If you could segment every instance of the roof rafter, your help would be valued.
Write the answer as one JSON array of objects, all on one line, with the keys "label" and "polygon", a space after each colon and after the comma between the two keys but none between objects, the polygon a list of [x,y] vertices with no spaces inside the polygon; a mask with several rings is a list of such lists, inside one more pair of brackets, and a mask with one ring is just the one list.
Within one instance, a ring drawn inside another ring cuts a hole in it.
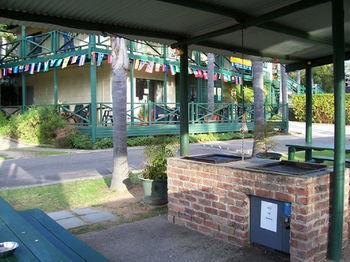
[{"label": "roof rafter", "polygon": [[302,10],[330,1],[331,0],[306,0],[308,1],[303,0],[280,8],[264,14],[257,17],[252,17],[240,23],[224,28],[217,30],[211,32],[186,39],[178,42],[172,45],[172,47],[177,47],[182,44],[186,44],[190,45],[207,39],[226,34],[231,33],[250,27],[254,26],[258,26],[274,19]]},{"label": "roof rafter", "polygon": [[[255,17],[245,13],[233,8],[215,4],[210,3],[199,0],[193,0],[189,1],[185,0],[156,0],[159,1],[169,3],[194,9],[199,10],[232,18],[239,22],[254,18]],[[257,26],[268,30],[300,38],[305,40],[309,42],[327,45],[332,45],[332,41],[327,39],[322,39],[311,35],[307,32],[288,26],[275,22],[268,22]]]}]

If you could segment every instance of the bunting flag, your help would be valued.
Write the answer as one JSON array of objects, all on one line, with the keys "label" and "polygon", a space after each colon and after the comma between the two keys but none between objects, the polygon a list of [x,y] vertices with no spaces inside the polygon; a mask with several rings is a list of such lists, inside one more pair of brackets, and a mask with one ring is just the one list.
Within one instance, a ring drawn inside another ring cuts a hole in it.
[{"label": "bunting flag", "polygon": [[0,70],[0,79],[3,78],[3,73],[2,72],[4,71]]},{"label": "bunting flag", "polygon": [[50,67],[53,67],[55,64],[56,63],[56,59],[52,59],[51,61],[50,59]]},{"label": "bunting flag", "polygon": [[215,72],[213,80],[216,81],[218,80],[218,74],[216,73]]},{"label": "bunting flag", "polygon": [[63,59],[62,68],[62,69],[67,67],[70,59],[70,57],[67,57]]},{"label": "bunting flag", "polygon": [[20,64],[18,72],[21,73],[24,71],[24,67],[25,66],[21,65]]},{"label": "bunting flag", "polygon": [[55,65],[55,67],[60,67],[62,65],[63,59],[58,59]]},{"label": "bunting flag", "polygon": [[13,73],[16,73],[14,74],[18,73],[18,66],[15,66],[13,69]]},{"label": "bunting flag", "polygon": [[145,68],[145,72],[149,73],[153,73],[154,63],[155,62],[149,62],[147,65],[146,70]]},{"label": "bunting flag", "polygon": [[86,54],[84,54],[80,56],[79,62],[79,66],[83,66],[85,64]]},{"label": "bunting flag", "polygon": [[193,71],[195,78],[198,78],[199,77],[198,72],[197,70],[193,70]]},{"label": "bunting flag", "polygon": [[71,60],[71,64],[75,64],[77,62],[78,56],[73,56]]},{"label": "bunting flag", "polygon": [[197,69],[198,74],[198,78],[203,78],[203,73],[201,69]]},{"label": "bunting flag", "polygon": [[111,64],[112,62],[112,55],[110,54],[108,54],[107,60],[108,64]]},{"label": "bunting flag", "polygon": [[1,75],[6,76],[7,74],[7,69],[5,68],[1,71],[3,71],[3,74]]},{"label": "bunting flag", "polygon": [[240,85],[243,85],[243,78],[241,77],[239,77],[239,81]]},{"label": "bunting flag", "polygon": [[44,72],[50,71],[49,70],[49,61],[45,61],[44,64]]},{"label": "bunting flag", "polygon": [[35,67],[35,63],[33,63],[30,65],[30,69],[29,74],[34,74]]},{"label": "bunting flag", "polygon": [[96,64],[96,54],[97,53],[93,52],[91,54],[91,60],[93,64]]},{"label": "bunting flag", "polygon": [[8,68],[7,70],[8,74],[12,74],[12,68]]},{"label": "bunting flag", "polygon": [[238,77],[235,77],[235,83],[237,86],[239,82],[238,81]]},{"label": "bunting flag", "polygon": [[190,67],[188,67],[188,74],[193,74],[193,69]]},{"label": "bunting flag", "polygon": [[175,75],[176,73],[176,69],[174,65],[169,65],[170,69],[171,75]]},{"label": "bunting flag", "polygon": [[138,70],[140,64],[140,60],[139,59],[135,59],[134,62],[134,69]]},{"label": "bunting flag", "polygon": [[138,68],[138,71],[141,71],[146,64],[146,62],[144,61],[140,61]]},{"label": "bunting flag", "polygon": [[104,54],[102,53],[98,53],[97,62],[97,66],[101,66],[104,56]]},{"label": "bunting flag", "polygon": [[180,67],[175,65],[175,67],[174,65],[175,71],[176,73],[180,73]]},{"label": "bunting flag", "polygon": [[203,76],[206,81],[208,79],[208,75],[207,71],[204,71],[203,69]]},{"label": "bunting flag", "polygon": [[43,63],[39,62],[37,65],[37,70],[35,71],[40,72],[41,68],[41,64]]},{"label": "bunting flag", "polygon": [[26,64],[24,68],[24,71],[27,72],[29,71],[29,64]]},{"label": "bunting flag", "polygon": [[161,64],[160,63],[156,63],[155,66],[155,72],[159,72],[161,67]]},{"label": "bunting flag", "polygon": [[223,79],[225,83],[228,82],[228,79],[226,75],[223,75]]},{"label": "bunting flag", "polygon": [[167,72],[168,68],[166,64],[163,64],[162,69],[163,72]]}]

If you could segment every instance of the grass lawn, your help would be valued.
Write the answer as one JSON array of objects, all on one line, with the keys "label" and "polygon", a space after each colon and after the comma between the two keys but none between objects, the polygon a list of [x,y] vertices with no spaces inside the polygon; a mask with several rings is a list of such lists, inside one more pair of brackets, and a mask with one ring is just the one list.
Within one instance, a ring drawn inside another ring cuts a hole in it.
[{"label": "grass lawn", "polygon": [[[27,188],[15,189],[0,190],[0,196],[7,200],[13,207],[19,210],[34,208],[39,208],[47,212],[59,210],[90,206],[98,206],[111,201],[115,200],[117,193],[109,189],[109,186],[111,181],[111,177],[106,177],[92,180],[83,180],[52,185],[44,186],[39,186]],[[138,183],[137,179],[133,177],[131,183]]]},{"label": "grass lawn", "polygon": [[[323,151],[313,151],[313,156],[322,156],[333,157],[334,153],[332,150],[325,150]],[[295,153],[295,161],[305,161],[305,153],[304,151],[300,151]],[[328,165],[333,165],[333,162],[331,161],[325,161],[324,163]],[[348,153],[347,155],[346,153],[346,158],[350,158],[350,153]],[[288,158],[287,154],[286,156],[283,157],[283,159],[287,160]]]}]

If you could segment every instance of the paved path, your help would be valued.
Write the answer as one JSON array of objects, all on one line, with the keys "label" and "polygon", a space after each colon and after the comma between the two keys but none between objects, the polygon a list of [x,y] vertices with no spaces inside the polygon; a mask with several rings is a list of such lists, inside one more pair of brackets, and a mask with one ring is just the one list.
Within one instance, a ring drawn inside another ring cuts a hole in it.
[{"label": "paved path", "polygon": [[270,262],[274,261],[278,262],[289,261],[285,256],[280,254],[271,252],[257,247],[245,248],[241,248],[212,238],[190,230],[180,226],[169,223],[164,216],[159,216],[128,224],[124,224],[105,230],[78,235],[78,237],[105,256],[111,261],[144,262],[159,262],[168,261],[183,262],[187,261],[206,262],[221,262],[225,261],[246,262]]},{"label": "paved path", "polygon": [[[14,187],[36,185],[40,184],[57,183],[73,179],[92,178],[111,174],[112,166],[112,150],[103,150],[84,153],[73,153],[69,155],[62,155],[31,158],[26,158],[14,160],[8,160],[0,161],[0,188]],[[240,152],[241,144],[241,140],[233,140],[235,141],[215,142],[204,144],[190,144],[190,154],[197,154],[213,152],[224,152],[229,153],[236,152]],[[300,142],[304,140],[304,123],[291,122],[290,127],[290,131],[293,135],[273,137],[277,144],[276,150],[285,154],[287,149],[285,143]],[[332,125],[314,125],[314,141],[318,141],[324,143],[331,143],[333,140],[333,129]],[[138,170],[143,168],[144,164],[143,151],[143,147],[128,148],[129,160],[129,165],[132,170]],[[246,152],[250,151],[252,147],[252,139],[245,140],[245,148]],[[348,139],[350,139],[350,132],[349,127],[347,129]]]}]

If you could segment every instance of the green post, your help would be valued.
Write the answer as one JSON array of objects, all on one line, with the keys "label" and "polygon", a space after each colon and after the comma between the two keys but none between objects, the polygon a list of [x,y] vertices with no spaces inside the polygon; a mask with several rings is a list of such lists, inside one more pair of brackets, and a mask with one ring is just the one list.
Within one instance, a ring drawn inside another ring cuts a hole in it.
[{"label": "green post", "polygon": [[[306,97],[306,109],[305,113],[306,119],[306,125],[305,142],[308,143],[312,143],[312,69],[309,65],[305,70],[306,84],[306,91],[305,89]],[[312,150],[308,148],[305,152],[305,161],[311,161],[312,159]]]},{"label": "green post", "polygon": [[53,87],[54,105],[57,106],[58,104],[58,81],[57,70],[55,66],[53,69]]},{"label": "green post", "polygon": [[[163,102],[166,106],[167,102],[167,69],[164,73],[163,84]],[[167,46],[165,45],[163,45],[163,49],[164,63],[165,65],[167,62]]]},{"label": "green post", "polygon": [[[24,70],[23,71],[21,74],[22,96],[22,105],[21,110],[23,114],[26,110],[26,79],[25,75]],[[26,55],[26,44],[25,40],[26,36],[26,30],[25,26],[21,26],[21,58],[24,59],[25,59]]]},{"label": "green post", "polygon": [[89,46],[90,54],[89,52],[90,62],[90,88],[91,98],[90,115],[91,115],[90,119],[91,123],[90,122],[91,128],[91,138],[93,143],[97,142],[96,141],[97,118],[97,96],[96,94],[97,78],[96,61],[93,61],[97,59],[92,59],[92,55],[91,55],[94,50],[95,44],[95,35],[89,35]]},{"label": "green post", "polygon": [[[134,95],[135,97],[134,90],[134,61],[132,58],[130,66],[130,73],[129,77],[130,81],[130,98],[131,114],[131,123],[133,126],[134,122]],[[134,42],[132,41],[130,41],[130,54],[133,54]]]},{"label": "green post", "polygon": [[183,44],[180,48],[180,156],[184,156],[188,155],[189,151],[189,130],[188,107],[188,46]]},{"label": "green post", "polygon": [[345,58],[344,33],[344,5],[343,0],[332,0],[332,24],[333,46],[334,82],[335,123],[334,156],[334,167],[332,197],[332,212],[330,220],[330,235],[329,240],[330,246],[329,255],[331,260],[340,261],[342,250],[343,228],[344,202],[344,181],[345,159],[345,146],[346,142],[345,137],[345,89],[344,62]]}]

